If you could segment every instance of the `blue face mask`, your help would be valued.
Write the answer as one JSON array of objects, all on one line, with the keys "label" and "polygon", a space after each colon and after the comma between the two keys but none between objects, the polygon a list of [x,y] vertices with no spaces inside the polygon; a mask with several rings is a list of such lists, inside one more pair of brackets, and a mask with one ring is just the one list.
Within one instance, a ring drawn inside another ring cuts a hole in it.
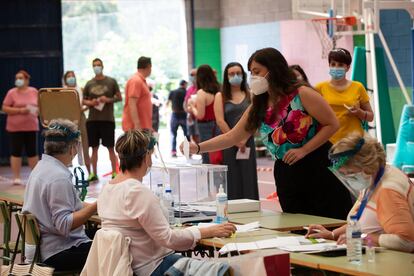
[{"label": "blue face mask", "polygon": [[329,73],[334,80],[339,80],[345,77],[346,73],[346,70],[344,68],[338,67],[340,68],[330,67]]},{"label": "blue face mask", "polygon": [[76,78],[74,77],[68,77],[66,80],[67,85],[70,86],[75,86],[76,84]]},{"label": "blue face mask", "polygon": [[195,79],[195,77],[191,75],[189,75],[189,82],[194,83]]},{"label": "blue face mask", "polygon": [[22,87],[24,84],[24,80],[22,79],[16,79],[15,82],[15,86],[18,87]]},{"label": "blue face mask", "polygon": [[241,75],[237,74],[235,75],[229,79],[229,83],[234,86],[238,86],[242,83],[243,79]]},{"label": "blue face mask", "polygon": [[94,72],[96,75],[100,75],[102,73],[102,69],[104,69],[100,66],[94,66],[93,68]]}]

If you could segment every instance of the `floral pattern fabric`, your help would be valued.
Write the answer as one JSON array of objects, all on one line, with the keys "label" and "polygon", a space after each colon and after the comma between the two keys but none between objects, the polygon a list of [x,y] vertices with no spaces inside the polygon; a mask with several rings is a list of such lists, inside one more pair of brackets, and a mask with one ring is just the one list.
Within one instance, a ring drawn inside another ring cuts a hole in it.
[{"label": "floral pattern fabric", "polygon": [[296,91],[281,100],[278,107],[278,113],[274,115],[272,107],[268,109],[264,121],[260,127],[260,138],[273,156],[278,159],[282,159],[287,151],[293,148],[300,148],[310,140],[316,134],[318,124],[316,120],[307,113],[302,104],[298,91]]}]

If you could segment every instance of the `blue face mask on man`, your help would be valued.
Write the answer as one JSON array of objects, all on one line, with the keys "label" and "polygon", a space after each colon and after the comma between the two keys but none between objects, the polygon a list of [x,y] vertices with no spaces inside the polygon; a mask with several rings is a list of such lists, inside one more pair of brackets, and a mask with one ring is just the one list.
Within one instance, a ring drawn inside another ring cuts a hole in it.
[{"label": "blue face mask on man", "polygon": [[229,79],[229,83],[234,86],[237,86],[241,84],[243,80],[242,76],[238,74],[235,74],[234,76]]},{"label": "blue face mask on man", "polygon": [[334,67],[330,67],[329,73],[334,80],[339,80],[345,77],[346,73],[346,72],[345,68],[340,67],[338,68]]},{"label": "blue face mask on man", "polygon": [[95,74],[98,75],[102,74],[103,68],[102,66],[94,66],[93,69]]}]

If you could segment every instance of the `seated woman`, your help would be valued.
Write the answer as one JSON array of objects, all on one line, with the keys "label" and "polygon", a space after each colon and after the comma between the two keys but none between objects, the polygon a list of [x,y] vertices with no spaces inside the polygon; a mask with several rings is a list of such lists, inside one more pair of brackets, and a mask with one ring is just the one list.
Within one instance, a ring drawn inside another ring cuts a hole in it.
[{"label": "seated woman", "polygon": [[131,237],[130,251],[133,258],[132,267],[136,275],[161,275],[182,256],[174,254],[174,250],[187,250],[193,248],[199,239],[213,237],[229,237],[235,230],[235,226],[229,223],[200,229],[195,227],[177,230],[170,229],[168,221],[164,215],[158,199],[148,188],[141,183],[144,176],[150,171],[152,163],[151,158],[156,140],[144,131],[130,130],[123,134],[116,142],[116,150],[120,159],[121,173],[103,187],[98,199],[98,213],[102,220],[102,228],[117,230],[127,237]]},{"label": "seated woman", "polygon": [[[40,254],[42,262],[55,268],[56,271],[63,270],[81,270],[86,260],[92,242],[85,233],[83,225],[97,210],[97,204],[82,203],[72,182],[73,176],[67,167],[71,166],[73,158],[77,155],[77,150],[80,139],[80,134],[75,124],[68,120],[57,119],[50,121],[49,128],[44,131],[45,142],[44,147],[44,154],[31,173],[26,187],[22,211],[32,213],[38,221],[41,234]],[[33,252],[27,252],[28,260]]]},{"label": "seated woman", "polygon": [[[382,145],[373,138],[353,134],[338,141],[331,149],[330,158],[334,161],[333,169],[346,179],[350,189],[355,190],[360,190],[360,195],[349,215],[356,215],[361,225],[362,232],[368,234],[364,241],[372,240],[374,246],[380,246],[395,250],[410,252],[414,252],[414,185],[406,175],[396,168],[386,164],[386,157]],[[307,236],[337,240],[339,244],[346,242],[346,225],[329,232],[322,225],[311,225]],[[317,229],[320,233],[314,233]]]}]

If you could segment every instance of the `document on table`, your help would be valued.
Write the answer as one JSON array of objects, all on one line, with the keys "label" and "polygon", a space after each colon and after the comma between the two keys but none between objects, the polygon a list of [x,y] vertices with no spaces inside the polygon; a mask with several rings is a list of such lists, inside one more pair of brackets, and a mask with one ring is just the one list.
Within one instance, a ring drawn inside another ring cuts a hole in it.
[{"label": "document on table", "polygon": [[[219,250],[220,254],[228,253],[229,252],[234,251],[257,250],[261,249],[278,248],[284,250],[293,252],[316,251],[321,250],[321,248],[327,248],[328,243],[327,245],[324,239],[310,240],[306,239],[302,236],[293,236],[291,237],[281,237],[245,243],[229,243],[224,246]],[[315,248],[309,247],[314,245],[319,245],[319,247],[313,247]],[[300,250],[302,247],[302,251],[292,251],[295,250]],[[337,245],[332,243],[329,245]],[[312,242],[317,242],[313,245]]]},{"label": "document on table", "polygon": [[[260,224],[258,221],[247,224],[241,225],[235,225],[236,227],[236,233],[242,233],[254,231],[259,230],[260,226]],[[199,223],[198,226],[199,227],[201,228],[210,226],[217,225],[216,223]]]},{"label": "document on table", "polygon": [[236,154],[236,159],[241,160],[245,159],[249,159],[250,153],[250,147],[246,147],[244,153],[241,152],[239,148]]},{"label": "document on table", "polygon": [[314,253],[330,251],[342,250],[346,250],[346,245],[338,245],[335,243],[316,243],[318,244],[298,245],[290,245],[279,247],[282,250],[293,252]]}]

